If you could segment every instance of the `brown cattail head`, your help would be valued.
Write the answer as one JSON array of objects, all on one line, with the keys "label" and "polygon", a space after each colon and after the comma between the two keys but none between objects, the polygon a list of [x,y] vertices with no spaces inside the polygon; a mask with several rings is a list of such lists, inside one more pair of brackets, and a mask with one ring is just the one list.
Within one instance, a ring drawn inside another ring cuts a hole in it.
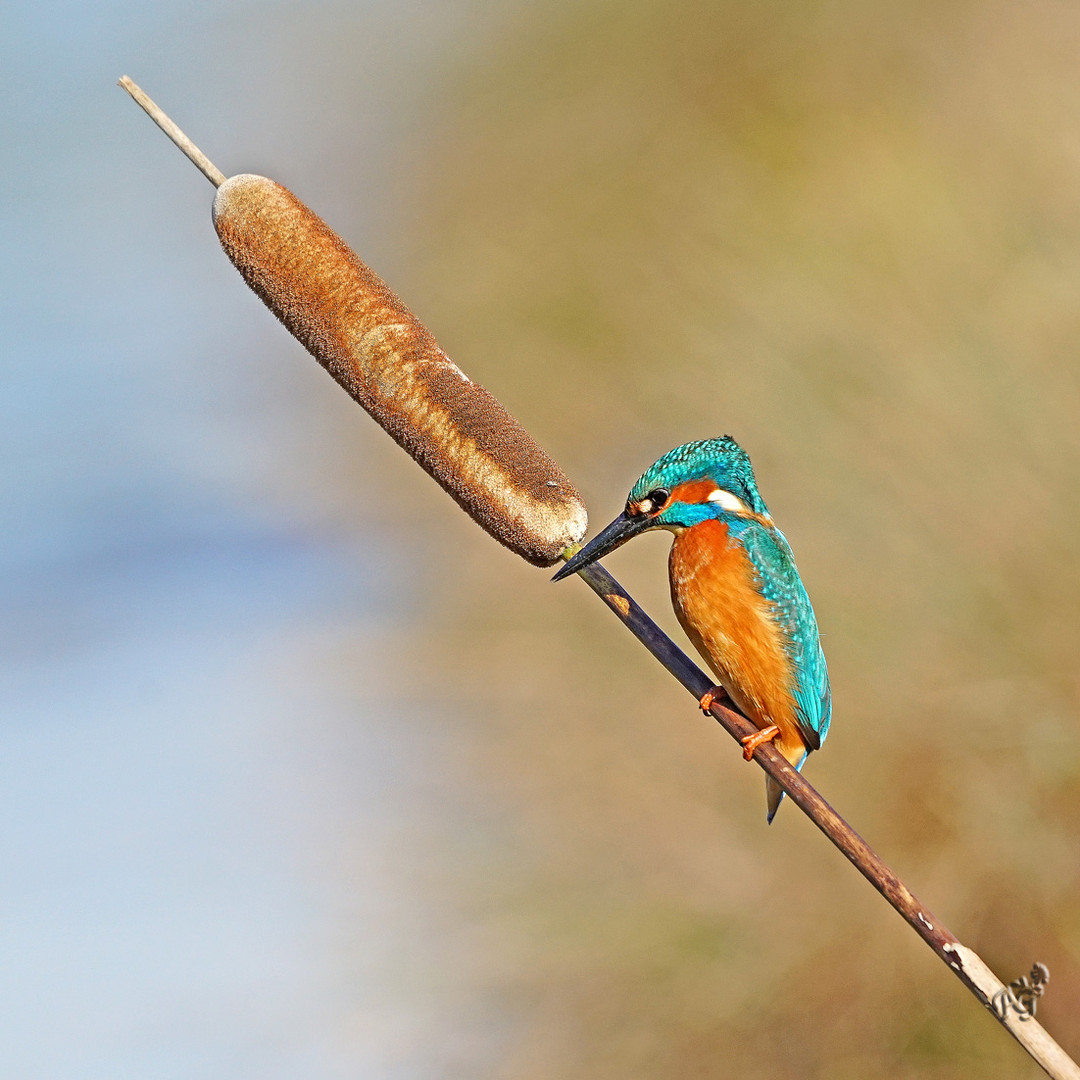
[{"label": "brown cattail head", "polygon": [[492,395],[471,380],[446,356],[427,329],[327,225],[285,188],[259,175],[237,175],[220,185],[213,206],[214,223],[224,250],[254,291],[338,382],[492,536],[536,565],[549,566],[584,535],[588,523],[583,501],[560,469]]}]

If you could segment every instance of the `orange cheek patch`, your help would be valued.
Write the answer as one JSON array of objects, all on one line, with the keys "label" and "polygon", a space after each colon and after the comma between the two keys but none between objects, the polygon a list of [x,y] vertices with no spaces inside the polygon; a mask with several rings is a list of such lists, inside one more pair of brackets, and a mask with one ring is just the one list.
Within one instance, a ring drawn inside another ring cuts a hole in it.
[{"label": "orange cheek patch", "polygon": [[672,490],[669,502],[680,502],[689,504],[704,503],[709,501],[709,496],[718,489],[713,481],[706,479],[700,479],[686,482],[677,486]]}]

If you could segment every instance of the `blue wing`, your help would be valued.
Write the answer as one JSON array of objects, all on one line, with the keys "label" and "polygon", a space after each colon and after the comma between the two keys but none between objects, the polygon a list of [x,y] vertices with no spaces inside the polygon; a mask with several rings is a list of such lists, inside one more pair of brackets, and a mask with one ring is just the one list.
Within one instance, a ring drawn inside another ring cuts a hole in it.
[{"label": "blue wing", "polygon": [[796,567],[790,547],[780,530],[750,521],[739,537],[758,572],[760,589],[773,608],[775,617],[783,632],[786,650],[791,659],[796,678],[793,694],[796,703],[799,726],[809,750],[819,749],[828,732],[831,719],[831,694],[828,673],[813,609]]}]

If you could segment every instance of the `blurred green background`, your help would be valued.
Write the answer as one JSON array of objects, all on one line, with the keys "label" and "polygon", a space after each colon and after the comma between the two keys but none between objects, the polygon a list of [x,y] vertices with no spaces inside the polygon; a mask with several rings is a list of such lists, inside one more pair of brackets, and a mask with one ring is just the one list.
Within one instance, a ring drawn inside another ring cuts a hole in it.
[{"label": "blurred green background", "polygon": [[[578,582],[557,587],[479,532],[274,323],[218,252],[209,220],[210,188],[112,83],[125,71],[144,86],[225,172],[262,171],[294,189],[386,278],[468,373],[496,393],[563,466],[587,498],[594,531],[617,514],[636,475],[674,444],[729,431],[744,444],[815,602],[834,684],[834,731],[806,774],[935,913],[1008,981],[1043,961],[1052,977],[1038,1016],[1069,1052],[1080,1053],[1080,303],[1080,8],[1065,4],[818,2],[369,3],[5,8],[5,437],[2,690],[7,699],[0,930],[4,1040],[18,1076],[539,1077],[992,1078],[1042,1074],[793,806],[766,829],[761,774]],[[623,548],[607,565],[676,637],[667,595],[664,540]]]}]

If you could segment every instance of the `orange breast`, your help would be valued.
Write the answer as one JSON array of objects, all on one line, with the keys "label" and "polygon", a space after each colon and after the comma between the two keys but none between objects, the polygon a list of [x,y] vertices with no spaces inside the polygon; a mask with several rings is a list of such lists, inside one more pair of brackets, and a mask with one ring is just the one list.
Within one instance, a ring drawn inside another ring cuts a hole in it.
[{"label": "orange breast", "polygon": [[790,761],[798,760],[806,750],[796,722],[792,670],[784,649],[781,631],[771,615],[770,606],[754,586],[754,567],[741,545],[731,543],[725,523],[709,519],[677,535],[670,553],[669,566],[673,605],[681,625],[734,701],[761,728],[775,722],[782,732],[776,744]]}]

